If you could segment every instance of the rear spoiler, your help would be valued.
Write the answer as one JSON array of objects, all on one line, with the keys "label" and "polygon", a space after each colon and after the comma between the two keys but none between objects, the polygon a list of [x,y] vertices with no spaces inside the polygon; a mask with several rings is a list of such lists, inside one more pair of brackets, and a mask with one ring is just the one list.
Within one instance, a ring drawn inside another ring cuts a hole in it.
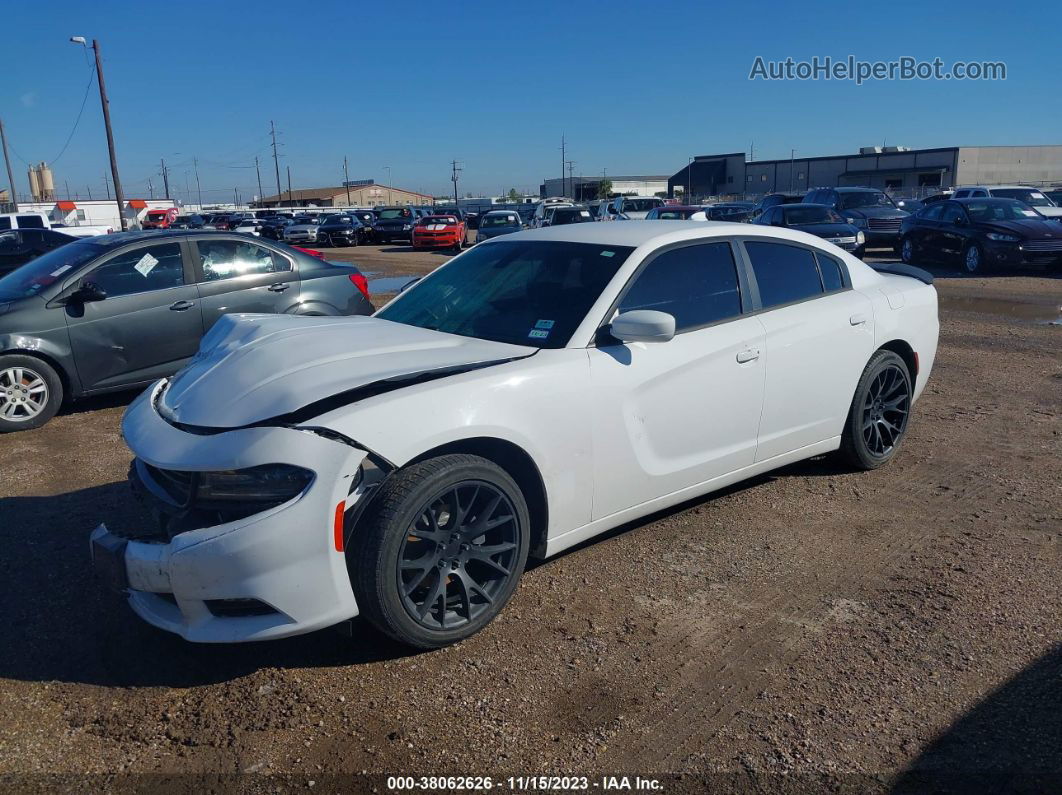
[{"label": "rear spoiler", "polygon": [[905,276],[916,279],[928,285],[932,285],[934,281],[933,275],[927,271],[917,267],[900,263],[866,263],[870,267],[877,272],[882,273]]}]

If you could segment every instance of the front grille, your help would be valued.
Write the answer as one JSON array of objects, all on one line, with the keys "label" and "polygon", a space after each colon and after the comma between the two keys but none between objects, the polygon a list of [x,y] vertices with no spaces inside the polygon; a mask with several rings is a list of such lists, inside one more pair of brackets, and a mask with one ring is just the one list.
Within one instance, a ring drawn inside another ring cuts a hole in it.
[{"label": "front grille", "polygon": [[1062,252],[1062,239],[1057,240],[1030,240],[1026,241],[1021,244],[1021,250],[1029,252]]},{"label": "front grille", "polygon": [[877,231],[899,231],[902,222],[902,218],[870,218],[868,221],[868,228]]}]

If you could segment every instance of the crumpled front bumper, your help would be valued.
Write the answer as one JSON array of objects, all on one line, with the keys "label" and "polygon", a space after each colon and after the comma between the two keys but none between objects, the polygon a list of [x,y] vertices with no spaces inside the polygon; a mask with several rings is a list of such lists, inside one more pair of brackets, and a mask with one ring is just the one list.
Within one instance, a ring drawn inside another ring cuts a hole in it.
[{"label": "crumpled front bumper", "polygon": [[[127,411],[122,424],[124,438],[138,460],[136,467],[184,471],[217,471],[280,463],[300,466],[315,473],[310,485],[295,499],[238,520],[178,533],[169,539],[122,538],[101,524],[92,534],[90,543],[97,568],[105,570],[127,594],[132,609],[149,623],[196,642],[236,642],[278,638],[310,632],[355,617],[358,612],[347,569],[342,530],[336,534],[337,509],[349,513],[363,495],[359,488],[350,489],[368,452],[307,430],[282,427],[259,427],[207,434],[189,433],[166,422],[155,409],[155,397],[163,382],[159,382],[138,398]],[[253,605],[255,609],[241,614],[240,605]]]}]

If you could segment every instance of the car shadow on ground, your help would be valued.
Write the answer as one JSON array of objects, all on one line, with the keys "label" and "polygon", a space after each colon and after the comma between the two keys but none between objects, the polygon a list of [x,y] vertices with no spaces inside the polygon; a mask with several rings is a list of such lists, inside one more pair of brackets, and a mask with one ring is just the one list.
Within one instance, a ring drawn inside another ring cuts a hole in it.
[{"label": "car shadow on ground", "polygon": [[1058,645],[986,697],[927,746],[915,761],[892,782],[892,795],[913,795],[920,793],[962,792],[966,793],[1009,792],[1042,793],[1062,791],[1062,645]]},{"label": "car shadow on ground", "polygon": [[352,640],[335,628],[288,640],[232,645],[199,645],[150,627],[132,613],[121,594],[110,590],[95,577],[89,558],[88,534],[103,519],[111,526],[147,520],[124,481],[53,496],[0,498],[0,544],[6,551],[0,559],[0,603],[4,608],[4,639],[0,646],[0,678],[30,681],[59,681],[123,687],[146,686],[186,687],[230,680],[267,667],[291,668],[350,665],[409,656],[412,652],[379,634],[365,622],[354,621]]},{"label": "car shadow on ground", "polygon": [[[390,245],[390,247],[384,247],[380,249],[380,253],[421,253],[450,256],[454,256],[457,252],[449,248],[432,248],[414,249],[412,245],[404,246],[400,246]],[[389,244],[380,244],[386,246]]]}]

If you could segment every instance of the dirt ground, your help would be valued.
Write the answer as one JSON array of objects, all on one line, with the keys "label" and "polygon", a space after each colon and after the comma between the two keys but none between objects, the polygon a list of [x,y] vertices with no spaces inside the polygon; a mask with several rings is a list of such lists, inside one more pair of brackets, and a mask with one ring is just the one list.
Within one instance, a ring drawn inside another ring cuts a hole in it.
[{"label": "dirt ground", "polygon": [[[885,469],[853,475],[826,458],[798,464],[613,533],[527,571],[510,606],[491,627],[467,642],[439,652],[411,654],[355,621],[347,637],[334,629],[288,641],[230,647],[197,647],[143,625],[89,570],[86,535],[99,522],[131,512],[125,477],[129,456],[119,435],[119,420],[130,395],[77,404],[42,429],[0,438],[0,616],[0,788],[78,790],[85,781],[45,774],[92,775],[95,788],[162,788],[168,791],[387,788],[385,780],[358,774],[445,774],[502,777],[535,774],[586,775],[589,789],[603,789],[602,773],[662,778],[664,791],[1045,792],[1062,790],[1062,330],[1062,278],[1031,274],[974,279],[937,269],[942,326],[938,360],[900,455]],[[447,255],[369,246],[335,252],[379,277],[423,273]]]}]

